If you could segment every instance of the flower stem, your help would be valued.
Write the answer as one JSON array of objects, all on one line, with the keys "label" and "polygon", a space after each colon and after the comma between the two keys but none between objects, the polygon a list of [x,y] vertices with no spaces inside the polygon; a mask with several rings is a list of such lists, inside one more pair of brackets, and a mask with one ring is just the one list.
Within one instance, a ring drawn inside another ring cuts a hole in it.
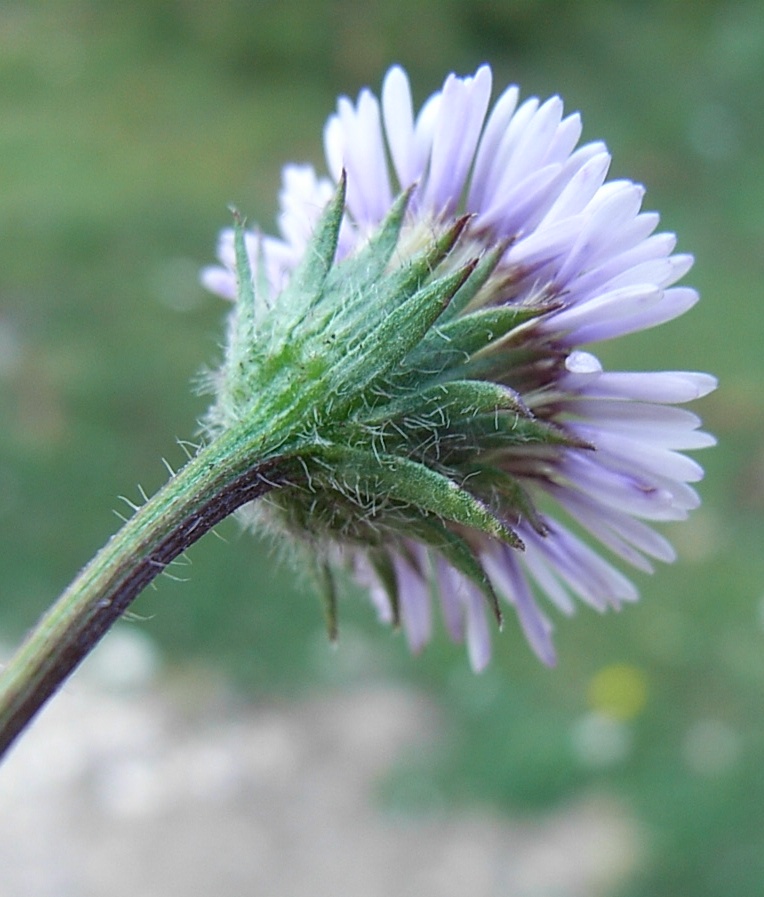
[{"label": "flower stem", "polygon": [[283,458],[263,451],[262,439],[233,428],[199,452],[153,496],[95,556],[36,625],[0,675],[0,757],[135,598],[167,565],[234,510],[277,486],[284,472]]}]

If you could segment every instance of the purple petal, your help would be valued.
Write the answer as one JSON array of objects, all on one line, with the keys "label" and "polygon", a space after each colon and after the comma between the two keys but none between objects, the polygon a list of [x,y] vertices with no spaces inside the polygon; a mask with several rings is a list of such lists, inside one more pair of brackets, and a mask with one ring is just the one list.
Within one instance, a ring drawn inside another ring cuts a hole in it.
[{"label": "purple petal", "polygon": [[345,98],[340,98],[336,120],[340,123],[340,132],[326,130],[327,155],[336,170],[337,162],[347,171],[347,205],[356,221],[364,225],[379,223],[391,205],[392,197],[382,133],[379,105],[377,99],[365,88],[360,94],[356,108]]},{"label": "purple petal", "polygon": [[699,297],[694,289],[676,286],[665,291],[660,301],[642,309],[635,309],[633,314],[620,318],[608,320],[601,323],[592,323],[569,334],[565,340],[580,344],[598,342],[649,329],[679,317],[695,305]]},{"label": "purple petal", "polygon": [[453,214],[460,199],[478,140],[490,97],[492,78],[489,66],[482,66],[472,78],[460,79],[452,75],[445,82],[435,127],[429,173],[424,194],[424,201],[436,215]]},{"label": "purple petal", "polygon": [[638,401],[672,404],[685,403],[705,396],[717,388],[718,382],[716,378],[708,374],[691,372],[611,372],[603,374],[583,391],[592,397],[632,399]]},{"label": "purple petal", "polygon": [[477,150],[467,206],[469,212],[480,212],[484,206],[485,198],[493,193],[492,173],[498,147],[503,138],[517,105],[520,90],[514,85],[506,89],[496,102],[487,122]]},{"label": "purple petal", "polygon": [[603,531],[617,536],[620,540],[657,559],[669,563],[675,560],[676,554],[668,540],[640,521],[627,514],[603,507],[588,495],[566,488],[555,486],[549,490],[561,505],[577,520],[605,544],[612,547],[603,535]]},{"label": "purple petal", "polygon": [[624,248],[637,242],[642,228],[637,228],[635,234],[629,226],[638,216],[644,189],[630,182],[617,181],[604,184],[593,198],[586,210],[586,219],[576,244],[558,271],[557,282],[563,286],[574,278],[578,272],[591,268],[606,254],[610,255],[620,247]]},{"label": "purple petal", "polygon": [[677,504],[673,490],[661,487],[656,481],[649,481],[630,472],[614,471],[584,456],[579,452],[569,452],[560,464],[560,473],[582,491],[588,493],[604,506],[646,519],[657,520],[680,520],[686,518],[686,510]]},{"label": "purple petal", "polygon": [[[596,292],[609,289],[618,284],[619,278],[623,277],[625,283],[630,272],[645,262],[657,259],[664,259],[671,255],[677,241],[673,234],[660,233],[651,235],[622,252],[612,254],[604,259],[597,265],[582,273],[566,286],[572,301],[578,301]],[[630,282],[634,282],[633,277]]]},{"label": "purple petal", "polygon": [[371,565],[367,560],[363,552],[358,551],[354,553],[352,562],[353,574],[359,585],[367,589],[372,604],[376,610],[379,620],[388,624],[392,624],[394,618],[392,606],[387,592],[380,582]]},{"label": "purple petal", "polygon": [[393,66],[385,77],[382,90],[382,105],[385,133],[394,169],[401,187],[405,189],[420,177],[423,166],[416,157],[412,97],[408,78],[401,66]]},{"label": "purple petal", "polygon": [[500,187],[494,202],[480,219],[481,225],[493,228],[498,236],[514,236],[526,230],[531,219],[535,216],[537,207],[546,201],[561,169],[560,164],[553,164],[537,170],[528,175],[524,180],[511,187]]},{"label": "purple petal", "polygon": [[210,266],[203,268],[200,274],[201,285],[211,292],[227,300],[235,301],[237,296],[237,290],[236,279],[230,270],[219,266]]},{"label": "purple petal", "polygon": [[622,602],[632,602],[637,600],[638,594],[632,583],[622,574],[563,526],[556,522],[553,532],[547,537],[539,542],[539,547],[546,555],[558,574],[584,602],[601,611],[610,606],[618,609]]},{"label": "purple petal", "polygon": [[432,624],[429,586],[422,574],[412,566],[411,562],[396,553],[393,557],[393,562],[397,580],[401,619],[410,649],[414,653],[419,653],[430,640]]},{"label": "purple petal", "polygon": [[548,559],[539,546],[545,539],[529,527],[522,528],[518,529],[525,545],[525,551],[523,555],[523,563],[539,587],[556,607],[567,616],[571,616],[575,611],[575,605],[569,593],[554,572],[554,568],[549,563]]},{"label": "purple petal", "polygon": [[464,641],[465,625],[462,602],[459,597],[459,593],[462,586],[461,578],[456,571],[439,553],[435,560],[435,567],[439,596],[446,627],[452,639],[456,642]]},{"label": "purple petal", "polygon": [[523,179],[535,169],[546,165],[551,147],[555,141],[561,124],[563,108],[562,100],[555,96],[542,103],[515,143],[511,155],[505,162],[508,174],[516,181]]},{"label": "purple petal", "polygon": [[555,666],[556,656],[551,638],[552,627],[549,621],[540,611],[510,548],[502,544],[491,542],[480,556],[483,565],[494,586],[515,608],[522,629],[529,643],[539,658],[549,666]]},{"label": "purple petal", "polygon": [[[281,210],[278,217],[279,230],[287,242],[302,252],[307,244],[323,209],[331,197],[335,186],[327,179],[318,179],[312,165],[286,165],[282,172],[283,185],[279,197]],[[300,260],[297,255],[295,264]]]},{"label": "purple petal", "polygon": [[466,619],[466,639],[469,659],[473,671],[477,673],[482,672],[491,660],[491,639],[485,605],[485,596],[471,583],[466,582],[463,597]]},{"label": "purple petal", "polygon": [[618,326],[624,318],[630,319],[653,309],[663,300],[664,292],[652,283],[643,283],[638,285],[619,288],[580,302],[560,312],[548,316],[538,325],[541,331],[547,333],[559,333],[566,332],[573,334],[570,338],[577,343],[584,342],[579,335],[591,327],[600,327],[614,322],[614,326]]},{"label": "purple petal", "polygon": [[698,462],[670,449],[660,448],[649,440],[630,439],[619,433],[608,433],[598,427],[593,427],[577,424],[573,429],[584,441],[592,443],[596,448],[599,461],[607,463],[611,467],[620,466],[624,469],[642,473],[648,476],[657,475],[682,482],[695,483],[703,478],[703,469]]}]

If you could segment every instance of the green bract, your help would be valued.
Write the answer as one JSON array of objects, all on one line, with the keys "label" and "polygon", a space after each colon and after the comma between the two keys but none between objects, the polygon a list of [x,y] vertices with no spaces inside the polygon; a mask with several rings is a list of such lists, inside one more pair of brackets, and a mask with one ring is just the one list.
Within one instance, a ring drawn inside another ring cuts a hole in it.
[{"label": "green bract", "polygon": [[[231,318],[226,360],[214,379],[217,398],[206,423],[213,434],[234,426],[260,438],[260,458],[276,460],[282,486],[246,513],[266,516],[319,551],[342,545],[366,546],[397,615],[397,586],[384,545],[411,539],[432,548],[483,591],[499,621],[499,606],[473,545],[471,534],[483,534],[520,550],[524,546],[512,526],[522,515],[544,530],[526,492],[514,478],[493,464],[495,453],[517,447],[573,444],[561,429],[535,418],[512,388],[484,378],[491,372],[490,346],[511,340],[516,330],[551,307],[540,295],[537,304],[511,307],[493,304],[492,277],[504,246],[485,252],[463,238],[469,215],[428,234],[423,247],[410,253],[405,248],[423,241],[402,238],[402,226],[411,191],[403,193],[366,244],[346,260],[334,262],[345,203],[345,177],[317,226],[302,263],[270,309],[260,294],[244,246],[242,225],[238,221],[235,240],[238,296]],[[330,634],[335,634],[334,585],[329,567],[319,562],[327,603]]]}]

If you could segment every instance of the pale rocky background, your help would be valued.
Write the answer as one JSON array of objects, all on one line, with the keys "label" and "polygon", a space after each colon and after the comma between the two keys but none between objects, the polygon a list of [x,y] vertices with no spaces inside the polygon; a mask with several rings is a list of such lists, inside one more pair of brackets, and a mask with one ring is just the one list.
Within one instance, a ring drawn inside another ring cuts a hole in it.
[{"label": "pale rocky background", "polygon": [[205,673],[183,674],[161,671],[158,656],[147,638],[128,629],[111,635],[26,734],[0,768],[0,896],[9,897],[228,897],[232,895],[394,897],[605,897],[636,868],[640,850],[639,827],[613,799],[593,794],[547,815],[513,820],[485,807],[460,807],[414,815],[393,810],[380,799],[380,786],[396,762],[415,751],[427,751],[444,727],[427,697],[398,685],[378,684],[322,692],[290,702],[246,704]]}]

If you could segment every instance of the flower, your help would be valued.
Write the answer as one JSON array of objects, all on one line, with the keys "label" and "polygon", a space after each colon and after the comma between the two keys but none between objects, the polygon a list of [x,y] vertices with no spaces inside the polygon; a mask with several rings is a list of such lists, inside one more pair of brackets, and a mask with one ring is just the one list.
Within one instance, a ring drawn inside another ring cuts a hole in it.
[{"label": "flower", "polygon": [[[656,232],[658,215],[641,211],[643,188],[627,180],[606,181],[610,158],[603,143],[578,144],[582,126],[578,113],[564,117],[561,98],[519,100],[518,87],[508,87],[489,109],[493,75],[484,65],[471,77],[449,76],[415,118],[407,75],[396,65],[386,74],[380,100],[364,89],[355,104],[343,96],[325,128],[324,143],[330,178],[319,177],[310,166],[285,167],[277,238],[247,235],[249,257],[259,283],[256,317],[286,303],[286,291],[338,184],[348,183],[336,252],[338,265],[359,256],[391,218],[400,191],[406,191],[394,259],[412,259],[438,238],[449,244],[435,262],[448,272],[462,271],[475,288],[451,291],[446,309],[350,412],[351,420],[362,419],[369,465],[379,461],[385,472],[366,477],[340,453],[343,469],[311,486],[310,502],[289,490],[269,502],[272,512],[367,586],[381,620],[401,623],[411,648],[418,652],[432,636],[431,585],[436,585],[446,626],[454,640],[465,640],[474,670],[484,669],[492,653],[486,610],[495,592],[511,604],[530,645],[545,664],[556,662],[546,603],[570,615],[576,598],[600,611],[637,600],[634,584],[593,546],[604,549],[635,569],[652,572],[652,560],[673,561],[674,549],[649,523],[684,519],[700,500],[690,484],[702,478],[701,466],[681,452],[714,444],[691,411],[674,407],[709,393],[717,383],[709,374],[681,372],[607,372],[586,346],[665,323],[687,311],[699,298],[692,288],[673,285],[691,268],[692,256],[674,253],[675,236]],[[206,269],[202,279],[211,290],[233,300],[237,293],[233,230],[222,233],[218,254],[224,266]],[[474,503],[461,515],[432,500],[422,508],[407,499],[420,489],[442,487],[441,479]],[[393,469],[411,476],[405,488],[392,485]],[[226,414],[219,401],[212,425],[220,425]],[[321,477],[327,462],[311,471]]]}]

